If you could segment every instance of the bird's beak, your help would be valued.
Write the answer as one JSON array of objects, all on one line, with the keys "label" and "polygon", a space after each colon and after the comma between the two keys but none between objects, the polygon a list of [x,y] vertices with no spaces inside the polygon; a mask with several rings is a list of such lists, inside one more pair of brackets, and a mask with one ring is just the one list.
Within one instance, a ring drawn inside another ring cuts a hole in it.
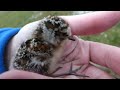
[{"label": "bird's beak", "polygon": [[72,36],[68,36],[68,39],[74,41],[75,41],[75,38]]}]

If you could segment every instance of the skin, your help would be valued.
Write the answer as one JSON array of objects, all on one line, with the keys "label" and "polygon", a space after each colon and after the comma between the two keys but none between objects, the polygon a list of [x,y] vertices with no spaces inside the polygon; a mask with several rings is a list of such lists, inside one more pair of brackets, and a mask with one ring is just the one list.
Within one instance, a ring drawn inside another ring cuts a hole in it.
[{"label": "skin", "polygon": [[[61,55],[61,61],[60,63],[63,68],[59,70],[54,74],[57,74],[62,73],[69,70],[70,69],[71,61],[73,64],[73,69],[74,69],[82,65],[83,65],[82,68],[76,73],[80,74],[89,76],[90,77],[85,77],[87,79],[113,79],[113,77],[106,72],[96,67],[89,63],[90,61],[95,63],[106,67],[111,69],[112,70],[116,73],[120,75],[120,67],[119,69],[120,61],[120,48],[118,47],[113,46],[100,43],[96,42],[89,41],[85,41],[74,36],[74,39],[75,37],[76,41],[71,41],[69,40],[64,47],[65,52],[64,53],[62,57]],[[120,20],[120,11],[98,11],[100,12],[95,12],[87,14],[70,16],[60,16],[68,22],[72,30],[72,34],[75,35],[84,35],[97,34],[105,31],[117,24]],[[72,75],[70,75],[62,77],[49,77],[34,73],[25,71],[11,70],[12,71],[8,71],[0,75],[0,79],[78,79],[78,78],[82,79],[83,77],[79,77]],[[11,48],[11,46],[10,46],[7,48]],[[12,52],[11,52],[9,53],[14,53]]]}]

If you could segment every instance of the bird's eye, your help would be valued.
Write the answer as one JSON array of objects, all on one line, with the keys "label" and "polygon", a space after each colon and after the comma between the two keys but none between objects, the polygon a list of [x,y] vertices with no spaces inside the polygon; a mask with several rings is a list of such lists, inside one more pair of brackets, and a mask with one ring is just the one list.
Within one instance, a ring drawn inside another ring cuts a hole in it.
[{"label": "bird's eye", "polygon": [[55,35],[60,35],[60,32],[56,31],[55,30]]},{"label": "bird's eye", "polygon": [[55,23],[55,27],[58,28],[60,25],[60,23]]},{"label": "bird's eye", "polygon": [[55,26],[49,21],[45,22],[46,27],[49,29],[49,28],[54,29]]},{"label": "bird's eye", "polygon": [[63,36],[68,36],[68,34],[66,33],[62,33]]}]

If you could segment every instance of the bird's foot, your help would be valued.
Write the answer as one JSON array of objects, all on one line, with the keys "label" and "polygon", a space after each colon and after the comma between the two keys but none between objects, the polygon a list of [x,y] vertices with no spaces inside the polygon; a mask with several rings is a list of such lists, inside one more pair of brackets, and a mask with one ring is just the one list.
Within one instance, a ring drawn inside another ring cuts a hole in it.
[{"label": "bird's foot", "polygon": [[[78,77],[89,77],[89,76],[77,74],[76,72],[82,68],[82,66],[81,66],[78,68],[74,70],[72,70],[73,68],[72,62],[70,68],[69,72],[62,73],[53,75],[54,74],[49,75],[52,77],[57,77],[69,75],[74,75]],[[63,67],[58,67],[54,72],[54,73],[60,69]]]}]

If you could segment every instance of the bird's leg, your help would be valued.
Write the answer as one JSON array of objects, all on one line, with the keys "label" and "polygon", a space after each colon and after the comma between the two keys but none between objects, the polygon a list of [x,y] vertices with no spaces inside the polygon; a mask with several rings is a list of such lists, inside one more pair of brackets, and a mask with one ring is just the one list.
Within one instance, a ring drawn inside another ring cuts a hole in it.
[{"label": "bird's leg", "polygon": [[73,75],[83,77],[88,77],[88,76],[77,74],[76,72],[81,69],[83,65],[78,68],[74,70],[72,70],[73,68],[73,66],[71,62],[69,73],[68,71],[69,75]]},{"label": "bird's leg", "polygon": [[[69,72],[61,73],[61,74],[49,75],[53,77],[58,77],[68,75],[73,75],[81,77],[90,77],[88,76],[82,75],[75,73],[83,67],[81,66],[78,68],[74,70],[72,70],[73,67],[72,62],[70,68]],[[62,67],[58,68],[55,72],[59,69],[61,68]]]},{"label": "bird's leg", "polygon": [[58,67],[56,70],[49,74],[51,75],[56,72],[63,67]]}]

